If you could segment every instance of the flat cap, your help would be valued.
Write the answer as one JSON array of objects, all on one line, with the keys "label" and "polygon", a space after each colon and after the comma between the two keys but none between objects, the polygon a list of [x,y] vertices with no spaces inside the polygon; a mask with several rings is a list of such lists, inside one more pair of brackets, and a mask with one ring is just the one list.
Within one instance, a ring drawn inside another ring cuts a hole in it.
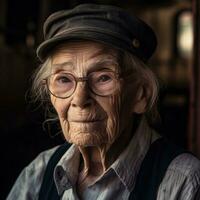
[{"label": "flat cap", "polygon": [[46,20],[43,27],[44,35],[44,40],[37,49],[37,55],[42,62],[48,55],[55,46],[67,41],[74,40],[90,40],[102,43],[118,49],[129,51],[135,55],[140,58],[145,62],[150,58],[155,50],[157,45],[157,41],[156,36],[152,29],[144,22],[136,17],[132,15],[130,15],[122,9],[114,6],[108,5],[86,4],[81,4],[70,10],[64,10],[56,12],[49,16]]}]

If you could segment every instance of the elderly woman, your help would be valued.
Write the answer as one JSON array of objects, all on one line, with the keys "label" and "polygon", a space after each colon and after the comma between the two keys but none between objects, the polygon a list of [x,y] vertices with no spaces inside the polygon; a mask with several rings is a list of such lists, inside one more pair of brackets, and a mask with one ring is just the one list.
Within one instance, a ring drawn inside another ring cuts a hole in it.
[{"label": "elderly woman", "polygon": [[171,144],[156,133],[150,126],[154,115],[158,89],[156,78],[145,63],[152,55],[156,47],[156,37],[151,28],[142,21],[119,8],[105,5],[83,4],[72,9],[56,12],[47,19],[44,25],[44,34],[45,40],[38,48],[37,52],[38,56],[43,63],[37,72],[34,83],[34,90],[38,98],[48,98],[58,116],[64,137],[68,143],[43,152],[28,166],[21,173],[7,199],[11,200],[40,199],[54,199],[115,200],[120,199],[173,200],[177,199],[184,200],[200,199],[200,161],[192,155]]}]

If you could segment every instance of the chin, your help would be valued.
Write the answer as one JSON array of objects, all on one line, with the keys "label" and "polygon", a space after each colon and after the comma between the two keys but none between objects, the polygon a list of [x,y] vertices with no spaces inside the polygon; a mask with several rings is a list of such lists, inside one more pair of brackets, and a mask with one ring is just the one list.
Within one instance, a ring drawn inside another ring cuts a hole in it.
[{"label": "chin", "polygon": [[91,133],[85,132],[72,132],[74,133],[69,133],[69,137],[66,137],[66,138],[69,142],[79,146],[99,146],[105,143],[107,143],[107,137],[106,137],[100,133],[96,132]]},{"label": "chin", "polygon": [[108,142],[108,136],[104,123],[100,122],[90,123],[83,123],[71,122],[67,125],[69,126],[64,127],[63,132],[66,140],[70,143],[72,143],[81,146],[98,146]]}]

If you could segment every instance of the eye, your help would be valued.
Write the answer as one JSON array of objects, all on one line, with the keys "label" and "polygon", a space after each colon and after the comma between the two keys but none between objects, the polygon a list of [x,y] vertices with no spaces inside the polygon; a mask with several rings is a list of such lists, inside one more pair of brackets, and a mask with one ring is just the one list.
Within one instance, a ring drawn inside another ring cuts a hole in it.
[{"label": "eye", "polygon": [[108,75],[104,74],[100,76],[99,76],[97,80],[97,82],[106,82],[112,80],[112,78]]},{"label": "eye", "polygon": [[68,75],[62,74],[60,74],[56,76],[54,80],[57,84],[67,84],[72,82],[73,81],[72,78]]},{"label": "eye", "polygon": [[114,75],[113,72],[107,71],[96,71],[98,72],[93,72],[90,76],[89,78],[90,82],[90,84],[96,87],[96,86],[100,87],[99,86],[107,85],[113,83],[114,79]]},{"label": "eye", "polygon": [[72,79],[71,81],[68,77],[64,76],[60,76],[56,78],[56,82],[57,81],[61,83],[68,83],[72,81]]}]

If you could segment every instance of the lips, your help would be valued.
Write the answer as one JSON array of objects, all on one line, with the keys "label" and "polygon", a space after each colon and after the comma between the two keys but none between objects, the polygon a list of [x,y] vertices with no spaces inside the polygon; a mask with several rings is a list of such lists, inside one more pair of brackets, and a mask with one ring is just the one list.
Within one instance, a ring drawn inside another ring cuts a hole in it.
[{"label": "lips", "polygon": [[70,121],[68,122],[81,123],[91,123],[103,121],[105,119],[71,119],[67,121]]},{"label": "lips", "polygon": [[70,108],[72,109],[69,109],[67,116],[67,120],[68,122],[81,123],[91,123],[100,122],[106,119],[107,117],[107,115],[103,112],[99,110],[87,110],[89,111],[84,110],[80,110],[76,109],[77,110]]}]

